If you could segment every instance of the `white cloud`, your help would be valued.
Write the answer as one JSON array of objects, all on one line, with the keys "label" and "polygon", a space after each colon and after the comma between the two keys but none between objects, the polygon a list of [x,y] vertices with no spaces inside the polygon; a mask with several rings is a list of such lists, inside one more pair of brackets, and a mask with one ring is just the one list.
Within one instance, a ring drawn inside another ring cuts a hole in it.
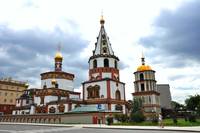
[{"label": "white cloud", "polygon": [[[152,29],[151,25],[156,16],[159,14],[161,9],[166,8],[173,10],[177,8],[182,2],[181,0],[150,0],[152,1],[144,0],[108,0],[68,0],[70,1],[62,0],[33,0],[35,1],[18,0],[12,1],[14,0],[2,0],[0,3],[0,23],[7,25],[13,29],[19,30],[26,29],[31,29],[36,28],[47,31],[53,31],[57,27],[71,34],[75,33],[80,32],[80,36],[89,42],[89,46],[85,48],[83,52],[79,54],[84,58],[88,58],[92,55],[92,51],[94,48],[94,44],[99,31],[99,20],[102,10],[103,10],[106,23],[105,24],[106,30],[110,38],[114,52],[119,57],[121,61],[125,62],[128,66],[127,68],[121,71],[121,81],[126,83],[126,91],[127,99],[133,99],[131,94],[134,90],[134,84],[133,86],[134,77],[133,73],[136,69],[140,62],[140,58],[142,47],[137,44],[138,39],[142,36],[150,34]],[[169,74],[166,74],[169,70],[158,69],[154,64],[151,64],[156,71],[157,77],[158,82],[168,83],[168,78]],[[74,26],[68,23],[71,21],[75,22]],[[147,58],[147,62],[151,62],[151,59]],[[145,53],[149,52],[147,49]],[[89,60],[85,60],[86,63]],[[75,75],[78,76],[78,73]]]}]

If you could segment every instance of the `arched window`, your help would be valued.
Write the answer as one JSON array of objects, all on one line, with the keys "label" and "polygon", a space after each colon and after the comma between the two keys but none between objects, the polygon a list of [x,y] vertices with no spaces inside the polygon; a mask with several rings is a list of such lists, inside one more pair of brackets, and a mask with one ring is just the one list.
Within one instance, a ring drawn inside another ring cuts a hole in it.
[{"label": "arched window", "polygon": [[121,98],[120,91],[118,89],[115,94],[116,101],[117,100],[121,100]]},{"label": "arched window", "polygon": [[109,60],[108,59],[104,59],[104,67],[109,67]]},{"label": "arched window", "polygon": [[59,86],[57,82],[55,85],[55,88],[58,88]]},{"label": "arched window", "polygon": [[103,49],[103,53],[107,53],[107,48],[105,46]]},{"label": "arched window", "polygon": [[116,70],[118,67],[118,65],[116,59],[114,63]]},{"label": "arched window", "polygon": [[88,99],[93,98],[100,98],[100,94],[99,89],[100,91],[100,86],[96,85],[94,86],[90,86],[87,88],[88,94]]},{"label": "arched window", "polygon": [[140,80],[144,80],[144,76],[142,72],[140,75]]},{"label": "arched window", "polygon": [[97,61],[96,58],[93,62],[93,68],[97,68]]},{"label": "arched window", "polygon": [[145,91],[144,84],[141,84],[141,91]]}]

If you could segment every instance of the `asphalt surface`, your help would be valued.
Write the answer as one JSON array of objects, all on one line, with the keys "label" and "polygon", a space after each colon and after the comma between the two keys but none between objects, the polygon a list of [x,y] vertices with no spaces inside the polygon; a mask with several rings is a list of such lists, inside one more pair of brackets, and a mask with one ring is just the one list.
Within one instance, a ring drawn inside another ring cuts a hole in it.
[{"label": "asphalt surface", "polygon": [[[144,130],[131,130],[113,129],[96,129],[73,127],[59,127],[45,126],[41,126],[23,125],[0,125],[0,133],[182,133],[179,131],[162,131]],[[189,133],[193,133],[191,132],[186,132]]]}]

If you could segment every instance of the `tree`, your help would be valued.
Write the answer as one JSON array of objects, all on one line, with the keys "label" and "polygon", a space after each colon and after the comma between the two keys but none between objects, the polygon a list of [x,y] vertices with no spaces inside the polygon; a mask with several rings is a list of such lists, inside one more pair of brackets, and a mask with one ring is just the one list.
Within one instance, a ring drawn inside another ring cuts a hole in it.
[{"label": "tree", "polygon": [[134,98],[133,102],[132,103],[131,111],[130,120],[133,122],[141,122],[145,120],[145,116],[143,115],[142,108],[142,100],[139,98]]},{"label": "tree", "polygon": [[200,95],[194,95],[196,96],[191,96],[185,100],[186,107],[187,109],[195,112],[198,112],[196,113],[200,115]]},{"label": "tree", "polygon": [[180,110],[181,108],[185,108],[183,107],[185,106],[175,101],[173,101],[171,102],[172,108],[175,112],[176,111]]}]

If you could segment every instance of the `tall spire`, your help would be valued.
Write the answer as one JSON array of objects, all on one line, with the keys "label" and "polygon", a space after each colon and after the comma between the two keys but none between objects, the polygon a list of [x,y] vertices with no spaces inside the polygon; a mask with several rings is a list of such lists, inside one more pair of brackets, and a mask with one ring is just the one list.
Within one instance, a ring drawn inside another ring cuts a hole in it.
[{"label": "tall spire", "polygon": [[95,49],[93,53],[93,55],[114,55],[114,53],[111,46],[109,39],[109,37],[108,37],[106,32],[104,26],[105,21],[103,17],[103,13],[101,16],[100,22],[101,26],[99,34],[97,38],[97,41],[95,45]]},{"label": "tall spire", "polygon": [[145,65],[145,59],[143,51],[142,50],[142,55],[141,59],[142,65]]},{"label": "tall spire", "polygon": [[103,17],[103,10],[101,13],[101,17],[100,22],[101,26],[103,26],[105,22],[105,21]]}]

